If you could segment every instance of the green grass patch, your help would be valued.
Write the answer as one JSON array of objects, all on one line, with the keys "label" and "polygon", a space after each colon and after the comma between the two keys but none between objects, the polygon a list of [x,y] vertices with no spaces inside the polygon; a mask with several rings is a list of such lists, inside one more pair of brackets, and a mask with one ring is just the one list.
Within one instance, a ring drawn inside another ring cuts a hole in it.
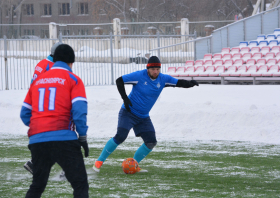
[{"label": "green grass patch", "polygon": [[[159,141],[155,149],[140,163],[140,167],[148,170],[148,173],[137,173],[133,175],[127,175],[122,172],[121,164],[124,158],[132,157],[137,149],[142,143],[141,138],[128,138],[125,143],[119,146],[103,165],[99,174],[95,173],[92,169],[92,165],[101,152],[108,139],[95,139],[89,139],[90,153],[90,157],[85,159],[90,189],[89,191],[90,197],[216,197],[269,197],[274,198],[280,196],[280,159],[279,157],[280,145],[258,144],[247,142],[217,141]],[[0,197],[9,198],[24,197],[31,183],[32,177],[23,167],[23,164],[30,159],[30,152],[27,147],[29,139],[25,136],[20,136],[2,135],[0,141]],[[68,181],[61,180],[59,176],[61,169],[57,164],[52,169],[48,184],[42,197],[72,197],[72,189]]]}]

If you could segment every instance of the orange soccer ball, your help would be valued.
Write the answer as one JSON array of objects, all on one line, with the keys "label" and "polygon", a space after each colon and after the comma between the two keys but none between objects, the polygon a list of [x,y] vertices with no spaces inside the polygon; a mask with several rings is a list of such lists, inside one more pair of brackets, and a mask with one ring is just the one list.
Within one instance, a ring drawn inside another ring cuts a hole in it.
[{"label": "orange soccer ball", "polygon": [[138,162],[132,158],[128,158],[124,160],[122,164],[122,168],[124,172],[124,173],[129,174],[136,174],[134,173],[138,172]]}]

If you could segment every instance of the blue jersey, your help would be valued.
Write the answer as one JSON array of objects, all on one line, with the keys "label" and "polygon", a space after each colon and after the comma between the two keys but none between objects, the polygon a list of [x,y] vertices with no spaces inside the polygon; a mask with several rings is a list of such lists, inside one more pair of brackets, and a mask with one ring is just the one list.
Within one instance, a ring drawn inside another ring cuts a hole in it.
[{"label": "blue jersey", "polygon": [[[148,75],[147,69],[143,69],[145,70],[138,71],[125,75],[122,76],[123,80],[125,84],[133,84],[133,87],[131,92],[128,97],[131,101],[133,106],[130,107],[132,113],[141,118],[145,118],[149,116],[149,113],[151,109],[155,103],[164,87],[171,86],[175,87],[178,81],[179,80],[168,75],[160,73],[158,77],[154,80],[151,79]],[[123,103],[122,108],[126,109]]]}]

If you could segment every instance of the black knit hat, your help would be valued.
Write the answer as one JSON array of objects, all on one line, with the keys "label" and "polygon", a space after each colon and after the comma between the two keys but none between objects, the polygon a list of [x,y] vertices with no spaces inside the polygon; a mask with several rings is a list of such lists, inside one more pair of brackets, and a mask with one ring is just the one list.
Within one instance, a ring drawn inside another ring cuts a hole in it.
[{"label": "black knit hat", "polygon": [[147,69],[152,68],[161,68],[161,63],[159,59],[157,59],[159,58],[155,56],[151,56],[148,61],[147,68]]},{"label": "black knit hat", "polygon": [[70,46],[66,44],[62,44],[60,45],[56,48],[54,53],[53,60],[54,62],[58,61],[62,61],[66,63],[74,63],[75,61],[75,56],[74,51],[71,46]]}]

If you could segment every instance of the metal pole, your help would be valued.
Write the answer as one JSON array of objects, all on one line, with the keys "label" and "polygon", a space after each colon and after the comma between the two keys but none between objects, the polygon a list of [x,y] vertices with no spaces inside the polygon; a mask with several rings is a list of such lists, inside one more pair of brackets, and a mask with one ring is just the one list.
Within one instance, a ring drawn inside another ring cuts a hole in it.
[{"label": "metal pole", "polygon": [[59,37],[59,42],[62,42],[62,32],[60,32]]},{"label": "metal pole", "polygon": [[8,72],[7,57],[7,38],[5,34],[4,37],[4,54],[5,68],[5,78],[6,90],[9,90],[8,77]]},{"label": "metal pole", "polygon": [[[157,33],[157,37],[158,43],[158,47],[160,47],[160,36],[158,31]],[[160,60],[160,49],[158,49],[158,57]]]},{"label": "metal pole", "polygon": [[111,84],[114,85],[114,76],[113,61],[113,36],[111,31],[110,34],[110,44],[111,58]]},{"label": "metal pole", "polygon": [[[196,61],[196,41],[194,41],[194,61]],[[197,38],[197,33],[198,32],[194,31],[195,39]]]}]

